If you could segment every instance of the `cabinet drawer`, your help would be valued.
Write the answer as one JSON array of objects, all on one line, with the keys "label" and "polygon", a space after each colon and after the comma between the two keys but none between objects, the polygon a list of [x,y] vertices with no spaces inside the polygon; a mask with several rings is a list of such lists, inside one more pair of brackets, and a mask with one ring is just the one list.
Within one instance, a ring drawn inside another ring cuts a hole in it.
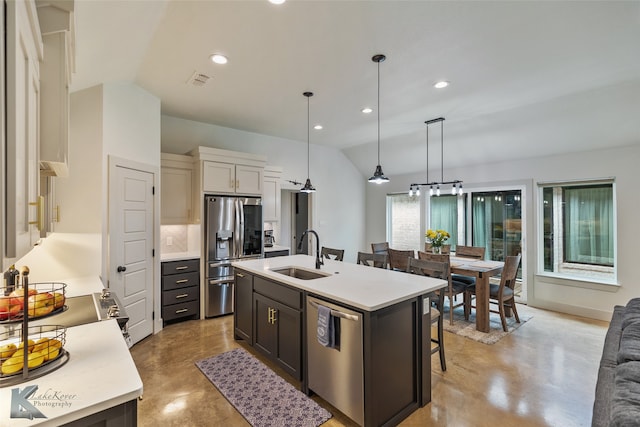
[{"label": "cabinet drawer", "polygon": [[192,301],[199,300],[200,286],[193,286],[186,288],[181,288],[168,291],[163,291],[162,296],[162,305],[165,306],[170,304],[181,303]]},{"label": "cabinet drawer", "polygon": [[302,309],[302,293],[299,291],[274,282],[269,281],[255,275],[254,280],[254,292],[257,292],[274,300],[278,301],[298,310]]},{"label": "cabinet drawer", "polygon": [[168,321],[180,318],[194,315],[199,316],[199,301],[191,301],[189,302],[181,303],[169,305],[162,308],[162,315],[163,321]]},{"label": "cabinet drawer", "polygon": [[162,290],[165,291],[181,288],[195,286],[199,284],[199,272],[190,272],[192,273],[187,273],[170,275],[162,277]]},{"label": "cabinet drawer", "polygon": [[200,271],[199,270],[200,259],[190,259],[188,260],[176,261],[172,261],[162,262],[162,269],[161,274],[163,275],[179,273],[196,272]]}]

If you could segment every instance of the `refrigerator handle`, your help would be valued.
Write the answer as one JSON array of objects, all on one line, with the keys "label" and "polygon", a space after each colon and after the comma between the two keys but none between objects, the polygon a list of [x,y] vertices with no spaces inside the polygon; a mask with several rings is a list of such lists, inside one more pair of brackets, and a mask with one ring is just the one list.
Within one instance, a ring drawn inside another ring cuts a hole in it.
[{"label": "refrigerator handle", "polygon": [[245,222],[244,210],[244,206],[243,202],[240,198],[238,202],[239,204],[239,209],[240,221],[239,226],[240,244],[238,253],[238,257],[241,257],[246,254],[244,254],[245,232],[244,222]]},{"label": "refrigerator handle", "polygon": [[238,258],[240,253],[240,248],[239,250],[241,244],[240,239],[240,221],[239,202],[237,198],[234,201],[234,212],[235,216],[234,221],[234,235],[233,240],[234,246],[232,254],[233,258]]}]

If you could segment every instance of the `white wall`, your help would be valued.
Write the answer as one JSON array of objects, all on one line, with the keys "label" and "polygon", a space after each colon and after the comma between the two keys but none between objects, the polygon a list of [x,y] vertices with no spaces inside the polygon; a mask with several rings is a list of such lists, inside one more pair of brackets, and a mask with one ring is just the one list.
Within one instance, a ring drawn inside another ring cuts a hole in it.
[{"label": "white wall", "polygon": [[[102,233],[102,275],[105,280],[108,276],[106,270],[107,266],[108,175],[108,159],[110,155],[152,166],[159,171],[160,163],[160,100],[134,84],[124,83],[110,83],[71,93],[69,178],[55,178],[56,197],[61,203],[61,221],[56,227],[56,232],[73,233]],[[154,234],[159,235],[159,220]]]},{"label": "white wall", "polygon": [[72,94],[70,98],[70,113],[69,176],[64,178],[60,177],[53,178],[56,202],[60,207],[60,221],[54,224],[54,232],[71,233],[100,233],[102,226],[102,191],[102,132],[103,126],[102,113],[102,86],[96,86]]},{"label": "white wall", "polygon": [[[462,179],[467,189],[477,186],[491,186],[501,183],[518,183],[527,187],[527,194],[531,194],[526,202],[528,242],[526,242],[528,273],[527,301],[530,305],[609,321],[614,305],[624,305],[629,299],[640,296],[640,280],[637,273],[637,241],[640,234],[640,223],[637,216],[640,211],[640,192],[638,188],[640,174],[637,163],[640,158],[640,145],[628,147],[490,164],[478,165],[457,169],[445,170],[445,179]],[[598,178],[615,177],[617,205],[617,258],[618,286],[613,286],[554,279],[537,275],[537,224],[538,182]],[[407,191],[411,182],[425,182],[424,173],[400,176],[392,176],[389,185],[367,187],[367,208],[366,241],[385,241],[385,219],[386,193]],[[439,176],[439,171],[430,169],[431,178]]]},{"label": "white wall", "polygon": [[[365,236],[365,190],[366,180],[342,152],[334,148],[310,144],[310,178],[317,191],[314,195],[313,228],[319,233],[321,245],[345,249],[345,261],[355,262],[357,252],[366,248]],[[162,115],[162,152],[181,154],[185,154],[197,146],[206,146],[243,152],[266,155],[268,164],[283,167],[282,180],[305,181],[307,176],[307,141],[302,142],[268,136]]]}]

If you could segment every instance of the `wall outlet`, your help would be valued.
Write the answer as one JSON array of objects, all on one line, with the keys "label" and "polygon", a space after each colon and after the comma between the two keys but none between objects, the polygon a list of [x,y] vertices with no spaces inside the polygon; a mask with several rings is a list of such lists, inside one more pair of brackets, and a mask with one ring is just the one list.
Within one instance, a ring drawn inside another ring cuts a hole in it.
[{"label": "wall outlet", "polygon": [[167,247],[168,246],[174,245],[173,244],[173,238],[170,236],[168,236],[166,240]]}]

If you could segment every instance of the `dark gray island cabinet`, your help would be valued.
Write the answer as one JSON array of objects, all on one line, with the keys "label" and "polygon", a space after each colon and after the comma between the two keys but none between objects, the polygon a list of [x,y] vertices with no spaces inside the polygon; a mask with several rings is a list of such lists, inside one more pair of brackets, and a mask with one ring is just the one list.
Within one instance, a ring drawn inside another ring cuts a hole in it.
[{"label": "dark gray island cabinet", "polygon": [[[234,305],[234,337],[252,346],[300,382],[300,388],[308,394],[317,394],[359,424],[365,426],[394,426],[431,399],[430,324],[427,293],[445,286],[445,282],[413,275],[334,261],[325,260],[321,277],[300,279],[279,273],[273,270],[294,268],[314,273],[314,257],[297,255],[234,263],[236,282]],[[338,348],[328,348],[320,345],[315,334],[319,304],[331,309],[340,331]]]}]

